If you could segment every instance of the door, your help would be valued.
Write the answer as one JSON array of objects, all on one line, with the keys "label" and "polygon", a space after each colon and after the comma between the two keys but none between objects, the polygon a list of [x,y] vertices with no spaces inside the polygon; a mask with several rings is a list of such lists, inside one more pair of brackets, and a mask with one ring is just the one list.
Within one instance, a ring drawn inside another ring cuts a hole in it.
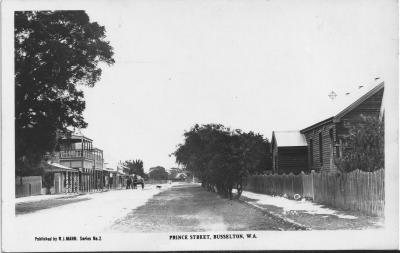
[{"label": "door", "polygon": [[54,183],[55,193],[60,193],[61,191],[61,182],[60,175],[61,177],[60,173],[55,173],[54,178]]}]

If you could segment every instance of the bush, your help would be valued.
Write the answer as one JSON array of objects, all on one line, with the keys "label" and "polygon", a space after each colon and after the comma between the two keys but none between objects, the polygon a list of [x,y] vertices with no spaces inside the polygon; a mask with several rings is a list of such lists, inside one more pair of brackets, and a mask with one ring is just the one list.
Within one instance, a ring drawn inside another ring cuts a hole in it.
[{"label": "bush", "polygon": [[348,135],[344,137],[344,140],[342,150],[342,156],[336,159],[335,163],[338,169],[343,172],[349,172],[358,169],[364,171],[370,172],[384,168],[384,121],[376,117],[372,117],[360,116],[360,120],[350,125]]}]

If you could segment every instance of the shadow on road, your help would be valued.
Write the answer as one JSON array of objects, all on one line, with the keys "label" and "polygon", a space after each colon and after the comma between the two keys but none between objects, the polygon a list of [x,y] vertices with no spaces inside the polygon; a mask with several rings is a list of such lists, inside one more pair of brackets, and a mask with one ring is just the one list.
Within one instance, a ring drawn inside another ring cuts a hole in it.
[{"label": "shadow on road", "polygon": [[290,223],[275,219],[261,211],[244,204],[238,201],[220,198],[217,194],[208,192],[199,185],[186,184],[173,187],[156,195],[144,205],[134,210],[124,218],[119,220],[113,225],[112,229],[116,231],[135,232],[169,232],[173,231],[177,232],[214,231],[236,231],[259,230],[296,230],[297,228]]},{"label": "shadow on road", "polygon": [[70,198],[63,198],[51,199],[32,202],[27,202],[17,203],[15,206],[15,211],[16,215],[18,215],[30,213],[45,209],[47,209],[77,202],[89,200],[91,198],[79,198],[79,199],[68,197]]}]

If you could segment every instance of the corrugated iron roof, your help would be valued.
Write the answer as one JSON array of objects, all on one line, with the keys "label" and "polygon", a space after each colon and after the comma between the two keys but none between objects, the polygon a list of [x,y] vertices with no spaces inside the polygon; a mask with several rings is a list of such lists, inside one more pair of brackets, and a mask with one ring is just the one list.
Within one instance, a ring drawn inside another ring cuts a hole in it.
[{"label": "corrugated iron roof", "polygon": [[103,170],[111,172],[117,172],[117,170],[112,168],[105,168],[107,167],[103,168]]},{"label": "corrugated iron roof", "polygon": [[342,117],[354,108],[370,97],[375,94],[383,88],[384,88],[384,82],[378,79],[370,83],[357,89],[347,93],[343,94],[339,94],[335,99],[331,101],[327,101],[327,103],[318,105],[320,109],[318,115],[315,119],[312,124],[307,124],[309,125],[305,128],[300,131],[304,132],[314,128],[314,127],[319,125],[325,121],[329,119],[335,122],[339,121]]},{"label": "corrugated iron roof", "polygon": [[350,90],[347,92],[338,93],[336,98],[330,101],[328,99],[325,104],[318,105],[321,109],[314,121],[316,123],[320,122],[332,117],[337,117],[353,107],[353,105],[357,105],[358,103],[363,101],[384,87],[384,83],[381,79],[377,79],[367,84],[362,86],[360,85],[358,89],[354,90]]},{"label": "corrugated iron roof", "polygon": [[54,163],[49,161],[48,164],[50,167],[45,168],[46,171],[78,171],[78,170],[73,168],[67,167],[57,163]]},{"label": "corrugated iron roof", "polygon": [[295,130],[291,131],[274,131],[273,134],[275,138],[277,147],[283,147],[302,146],[307,146],[307,143],[305,138],[303,134],[301,134],[299,130]]}]

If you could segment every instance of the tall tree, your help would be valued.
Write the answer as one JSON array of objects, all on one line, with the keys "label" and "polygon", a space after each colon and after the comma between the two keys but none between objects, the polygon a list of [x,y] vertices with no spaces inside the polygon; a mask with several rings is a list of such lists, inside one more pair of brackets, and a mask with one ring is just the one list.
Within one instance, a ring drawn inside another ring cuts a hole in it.
[{"label": "tall tree", "polygon": [[143,177],[145,173],[144,174],[144,170],[143,161],[139,159],[135,159],[137,160],[128,160],[123,163],[123,166],[127,168],[128,172],[130,175],[134,174]]},{"label": "tall tree", "polygon": [[44,153],[53,151],[57,140],[57,133],[64,131],[69,127],[85,128],[87,124],[83,118],[82,113],[85,108],[84,93],[77,89],[77,85],[93,87],[100,78],[102,71],[98,63],[114,64],[113,49],[105,38],[105,28],[94,22],[90,22],[88,15],[83,11],[17,11],[15,15],[15,100],[16,174],[29,174],[31,169],[38,165]]}]

